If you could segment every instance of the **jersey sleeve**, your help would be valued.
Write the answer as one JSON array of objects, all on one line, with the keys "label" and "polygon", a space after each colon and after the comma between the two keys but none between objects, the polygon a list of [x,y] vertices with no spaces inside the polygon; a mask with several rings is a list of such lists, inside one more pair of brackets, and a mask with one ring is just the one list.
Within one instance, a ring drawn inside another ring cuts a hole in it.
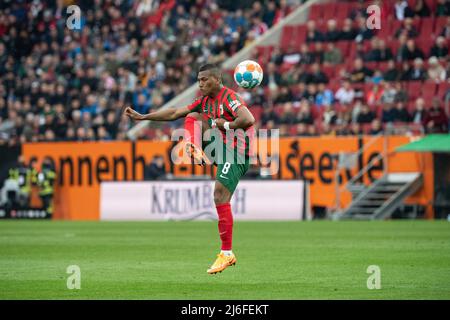
[{"label": "jersey sleeve", "polygon": [[186,107],[192,112],[196,112],[201,113],[202,111],[202,103],[203,97],[200,98],[196,100],[191,104]]},{"label": "jersey sleeve", "polygon": [[227,108],[231,113],[235,118],[239,109],[247,106],[243,99],[237,94],[233,93],[231,93],[226,97],[225,102],[225,104]]}]

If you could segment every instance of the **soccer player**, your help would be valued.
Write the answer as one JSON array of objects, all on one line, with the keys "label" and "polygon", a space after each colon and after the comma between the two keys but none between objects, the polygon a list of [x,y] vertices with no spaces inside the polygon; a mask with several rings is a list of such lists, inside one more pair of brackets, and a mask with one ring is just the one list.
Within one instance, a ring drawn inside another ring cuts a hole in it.
[{"label": "soccer player", "polygon": [[214,200],[218,215],[218,226],[221,243],[221,251],[212,265],[206,272],[210,274],[221,272],[228,267],[234,265],[237,260],[232,251],[233,217],[231,210],[230,201],[240,179],[247,171],[249,167],[249,159],[251,150],[250,144],[254,135],[254,118],[244,102],[234,91],[222,84],[220,69],[215,65],[211,64],[206,64],[200,67],[197,78],[200,91],[202,96],[191,104],[181,108],[169,108],[143,115],[129,107],[125,108],[125,114],[135,120],[170,121],[185,117],[185,128],[190,134],[187,141],[194,150],[194,155],[203,164],[209,162],[200,150],[200,144],[206,145],[199,138],[199,124],[202,129],[208,128],[220,130],[220,138],[212,141],[222,152],[217,152],[214,161],[217,166],[217,171],[214,192]]}]

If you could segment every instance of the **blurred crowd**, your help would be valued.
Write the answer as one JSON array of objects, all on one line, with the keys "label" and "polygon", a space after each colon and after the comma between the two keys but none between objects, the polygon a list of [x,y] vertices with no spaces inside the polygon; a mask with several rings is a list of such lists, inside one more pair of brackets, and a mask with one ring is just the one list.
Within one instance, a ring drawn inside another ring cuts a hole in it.
[{"label": "blurred crowd", "polygon": [[[259,1],[205,0],[78,0],[5,0],[0,3],[0,144],[12,145],[35,141],[66,141],[125,140],[127,131],[135,124],[122,115],[123,106],[130,105],[142,114],[157,109],[195,82],[198,67],[207,62],[220,63],[260,36],[304,1],[296,0]],[[408,129],[402,133],[449,132],[449,86],[450,0],[435,0],[436,6],[430,9],[424,0],[409,1],[397,0],[390,2],[373,1],[390,14],[395,26],[388,35],[366,28],[366,1],[354,1],[346,19],[319,21],[310,18],[305,25],[304,40],[288,47],[278,46],[264,59],[259,51],[254,51],[252,58],[262,63],[265,72],[262,86],[252,91],[238,90],[255,112],[258,128],[280,128],[282,135],[314,135],[323,134],[348,135],[364,133],[376,135],[394,123],[406,124]],[[424,19],[432,16],[447,20],[431,37],[423,37]],[[160,128],[141,132],[140,138],[169,139],[170,123]],[[67,22],[73,12],[66,9],[75,3],[81,10],[80,26],[74,28]],[[227,86],[233,84],[228,76]]]},{"label": "blurred crowd", "polygon": [[[251,57],[265,65],[264,86],[252,93],[241,92],[250,105],[262,105],[260,126],[266,128],[280,128],[282,135],[297,135],[312,136],[322,134],[340,135],[375,134],[388,131],[400,134],[443,133],[449,132],[450,112],[450,57],[449,53],[450,35],[450,0],[436,0],[436,6],[431,10],[423,0],[415,1],[416,6],[410,7],[409,2],[400,0],[390,2],[372,1],[381,6],[384,14],[389,13],[390,17],[383,17],[383,27],[380,31],[368,29],[366,23],[367,14],[365,10],[368,1],[354,2],[348,16],[340,20],[310,19],[293,33],[300,41],[291,41],[282,37],[279,48],[256,48]],[[436,20],[436,30],[432,33],[434,22],[430,17]],[[301,36],[302,27],[304,27],[303,40]],[[391,30],[385,25],[392,25]]]},{"label": "blurred crowd", "polygon": [[[170,0],[165,1],[151,0],[132,1],[128,0],[31,0],[5,0],[0,2],[0,144],[16,144],[25,142],[48,141],[124,140],[132,123],[122,115],[122,106],[131,105],[140,112],[145,113],[158,108],[196,81],[196,71],[198,66],[207,62],[219,63],[253,41],[289,13],[301,0],[258,1]],[[81,10],[80,25],[68,23],[68,17],[73,22],[73,12],[66,9],[72,4],[78,5]]]}]

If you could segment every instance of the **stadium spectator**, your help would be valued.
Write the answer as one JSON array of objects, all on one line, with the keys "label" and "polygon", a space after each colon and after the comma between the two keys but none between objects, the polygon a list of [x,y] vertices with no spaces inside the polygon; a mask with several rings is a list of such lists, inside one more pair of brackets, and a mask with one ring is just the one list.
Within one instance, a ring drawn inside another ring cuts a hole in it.
[{"label": "stadium spectator", "polygon": [[314,54],[313,52],[314,58],[314,62],[318,63],[321,65],[323,64],[325,51],[324,52],[324,47],[322,42],[316,42],[314,45]]},{"label": "stadium spectator", "polygon": [[387,47],[386,46],[386,42],[382,39],[380,39],[379,42],[379,48],[376,56],[377,60],[374,61],[381,62],[387,61],[393,58],[393,54],[391,49]]},{"label": "stadium spectator", "polygon": [[346,80],[345,80],[342,85],[337,91],[335,95],[336,100],[338,100],[340,104],[351,104],[353,101],[355,97],[355,91],[352,87],[350,81]]},{"label": "stadium spectator", "polygon": [[392,82],[398,80],[400,76],[399,70],[397,68],[394,60],[389,60],[387,66],[387,68],[383,75],[383,79],[388,82]]},{"label": "stadium spectator", "polygon": [[423,125],[427,117],[427,113],[425,109],[425,103],[424,99],[420,97],[416,99],[415,104],[415,108],[412,113],[411,118],[411,119],[414,124]]},{"label": "stadium spectator", "polygon": [[307,28],[306,41],[307,43],[311,42],[322,41],[324,40],[324,37],[322,33],[316,29],[316,22],[311,20],[307,22]]},{"label": "stadium spectator", "polygon": [[417,58],[425,59],[424,58],[424,54],[421,49],[416,47],[415,41],[412,39],[408,39],[405,46],[400,49],[401,53],[401,61],[413,60]]},{"label": "stadium spectator", "polygon": [[418,32],[414,25],[413,24],[413,19],[408,17],[409,18],[407,18],[403,20],[403,24],[395,33],[395,37],[399,39],[400,35],[406,35],[407,38],[415,38],[418,36]]},{"label": "stadium spectator", "polygon": [[411,121],[411,117],[406,107],[404,102],[397,102],[391,113],[392,118],[392,122],[400,122],[407,123]]},{"label": "stadium spectator", "polygon": [[447,0],[437,0],[436,12],[436,16],[450,16],[450,2]]},{"label": "stadium spectator", "polygon": [[362,17],[360,17],[357,21],[358,26],[356,29],[355,41],[360,42],[364,41],[365,40],[369,40],[374,36],[374,32],[372,29],[368,29],[366,23],[366,19]]},{"label": "stadium spectator", "polygon": [[291,102],[285,102],[283,106],[283,111],[280,118],[280,123],[284,125],[289,125],[287,126],[294,125],[296,122],[296,116],[294,111],[293,106]]},{"label": "stadium spectator", "polygon": [[435,30],[440,33],[439,34],[439,35],[445,37],[446,39],[450,39],[450,16],[448,16],[446,21],[446,25],[442,27],[442,30]]},{"label": "stadium spectator", "polygon": [[408,74],[407,80],[416,81],[421,81],[426,79],[427,77],[427,72],[424,66],[424,61],[420,58],[416,58],[414,61],[412,69],[410,69],[409,76]]},{"label": "stadium spectator", "polygon": [[332,19],[327,21],[327,30],[324,34],[323,41],[332,42],[338,41],[340,38],[341,33],[337,28],[337,24],[336,20]]},{"label": "stadium spectator", "polygon": [[402,82],[401,81],[397,81],[395,84],[396,93],[395,97],[394,102],[407,102],[409,97],[408,94],[408,92],[406,91],[404,86]]},{"label": "stadium spectator", "polygon": [[441,59],[441,58],[445,59],[449,52],[447,47],[445,38],[442,36],[440,36],[436,38],[435,44],[430,50],[429,56],[431,57],[434,56]]},{"label": "stadium spectator", "polygon": [[424,125],[427,133],[448,133],[448,118],[443,108],[441,107],[439,99],[433,99],[431,107],[427,110],[426,116],[424,120]]},{"label": "stadium spectator", "polygon": [[365,100],[369,106],[377,105],[380,104],[382,96],[384,92],[384,88],[377,84],[375,84],[367,93],[365,99]]},{"label": "stadium spectator", "polygon": [[362,104],[361,110],[358,115],[356,119],[356,122],[360,124],[370,124],[376,117],[373,111],[372,112],[367,104]]},{"label": "stadium spectator", "polygon": [[393,109],[391,104],[383,104],[382,107],[381,115],[381,119],[382,123],[390,123],[394,121],[393,113]]},{"label": "stadium spectator", "polygon": [[310,82],[314,83],[315,84],[323,83],[327,83],[330,81],[329,80],[325,73],[321,71],[321,69],[320,64],[316,62],[317,63],[312,64],[311,69],[310,78]]},{"label": "stadium spectator", "polygon": [[376,85],[379,85],[383,80],[383,76],[381,71],[379,70],[375,70],[371,78],[370,77],[370,82],[371,82]]},{"label": "stadium spectator", "polygon": [[328,66],[329,65],[334,65],[339,64],[341,63],[343,59],[341,50],[337,47],[336,47],[334,43],[330,42],[327,46],[327,51],[325,51],[323,57],[323,61],[324,65]]},{"label": "stadium spectator", "polygon": [[414,11],[409,6],[407,1],[405,0],[397,0],[394,5],[396,19],[402,21],[406,18],[415,16],[414,15]]},{"label": "stadium spectator", "polygon": [[308,44],[304,43],[302,43],[300,49],[300,63],[302,64],[306,64],[308,65],[314,63],[315,59],[315,57],[314,53],[310,51]]},{"label": "stadium spectator", "polygon": [[261,117],[260,122],[261,120],[261,125],[262,127],[266,127],[269,122],[271,121],[278,125],[279,124],[281,123],[280,119],[278,115],[275,111],[273,107],[267,107],[269,108],[264,108]]},{"label": "stadium spectator", "polygon": [[422,17],[426,17],[430,16],[431,12],[425,0],[416,0],[414,8],[414,12],[415,16]]},{"label": "stadium spectator", "polygon": [[373,70],[370,69],[365,66],[364,65],[363,61],[361,58],[357,58],[354,63],[354,68],[351,72],[350,75],[350,79],[352,83],[360,83],[365,82],[367,77],[369,77],[373,75]]},{"label": "stadium spectator", "polygon": [[326,106],[330,106],[333,104],[334,100],[333,92],[329,89],[326,87],[325,83],[320,83],[318,84],[317,93],[315,99],[315,105],[319,107]]},{"label": "stadium spectator", "polygon": [[[362,134],[363,134],[360,123],[355,122],[353,123],[352,123],[348,131],[345,132],[349,134],[350,135],[354,135],[358,136]],[[341,134],[344,133],[343,131]]]},{"label": "stadium spectator", "polygon": [[383,132],[382,126],[380,120],[378,119],[374,119],[371,123],[370,129],[369,132],[370,135],[377,135]]},{"label": "stadium spectator", "polygon": [[306,124],[308,125],[312,125],[314,123],[314,119],[312,114],[310,102],[305,99],[301,101],[300,109],[296,118],[296,122]]},{"label": "stadium spectator", "polygon": [[302,96],[301,94],[300,100],[306,99],[309,103],[313,104],[315,101],[317,93],[317,89],[316,84],[312,83],[308,83],[306,87],[306,90],[304,90]]},{"label": "stadium spectator", "polygon": [[290,89],[288,87],[284,86],[282,86],[279,91],[274,101],[275,104],[286,103],[292,101],[293,101],[294,98],[292,93]]},{"label": "stadium spectator", "polygon": [[389,105],[394,103],[397,92],[397,90],[388,82],[382,82],[383,90],[381,94],[380,101],[383,104],[387,104]]},{"label": "stadium spectator", "polygon": [[438,59],[434,56],[433,56],[429,58],[428,63],[428,69],[427,73],[428,79],[438,83],[443,82],[446,80],[446,71],[440,64]]},{"label": "stadium spectator", "polygon": [[353,21],[361,17],[363,18],[367,18],[367,14],[366,7],[362,1],[357,1],[354,7],[352,7],[349,13],[349,16],[347,16],[351,19],[345,19],[348,20],[353,20]]},{"label": "stadium spectator", "polygon": [[325,105],[325,107],[324,111],[322,115],[323,121],[321,122],[325,125],[332,125],[336,124],[338,119],[336,111],[335,111],[331,105]]},{"label": "stadium spectator", "polygon": [[353,40],[356,38],[357,32],[355,28],[353,26],[353,19],[348,19],[348,18],[344,20],[344,23],[342,29],[340,33],[339,40]]},{"label": "stadium spectator", "polygon": [[264,87],[268,87],[269,89],[273,91],[277,89],[281,84],[282,86],[282,78],[281,74],[277,71],[276,65],[272,62],[268,62],[266,70],[263,79],[262,84]]},{"label": "stadium spectator", "polygon": [[144,180],[157,180],[164,179],[166,175],[164,160],[163,156],[159,155],[155,155],[149,165],[146,166],[144,172]]}]

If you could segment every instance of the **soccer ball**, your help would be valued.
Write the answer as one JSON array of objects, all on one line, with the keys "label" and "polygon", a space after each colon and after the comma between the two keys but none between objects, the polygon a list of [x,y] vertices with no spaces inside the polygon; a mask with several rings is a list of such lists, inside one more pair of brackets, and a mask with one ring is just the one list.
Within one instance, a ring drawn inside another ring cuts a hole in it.
[{"label": "soccer ball", "polygon": [[263,71],[261,67],[257,62],[250,60],[245,60],[238,64],[234,71],[234,79],[237,84],[241,87],[246,89],[250,89],[260,85],[263,79]]}]

